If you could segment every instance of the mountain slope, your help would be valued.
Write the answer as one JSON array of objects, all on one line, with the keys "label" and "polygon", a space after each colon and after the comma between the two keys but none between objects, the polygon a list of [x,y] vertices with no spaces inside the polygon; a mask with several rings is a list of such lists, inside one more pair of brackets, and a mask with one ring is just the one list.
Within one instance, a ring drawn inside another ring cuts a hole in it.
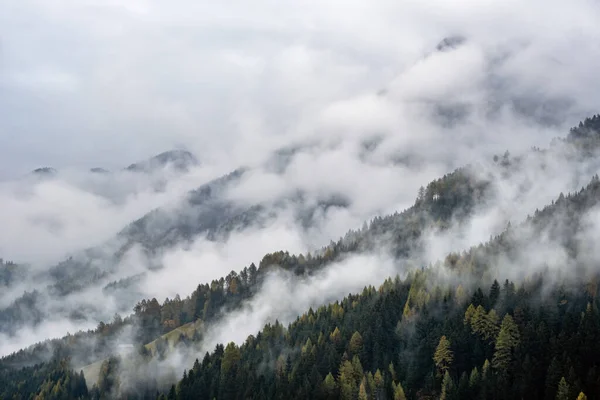
[{"label": "mountain slope", "polygon": [[[447,229],[455,222],[468,222],[474,211],[485,202],[493,188],[488,179],[469,167],[458,170],[430,184],[420,192],[414,206],[404,212],[376,219],[361,230],[349,232],[346,237],[314,254],[290,255],[287,251],[265,255],[257,269],[253,264],[237,273],[233,272],[220,280],[202,285],[188,298],[168,300],[162,306],[155,299],[140,302],[136,307],[134,315],[110,324],[102,324],[93,332],[79,333],[62,340],[45,343],[1,360],[4,369],[43,360],[52,348],[56,359],[85,354],[89,362],[100,360],[109,355],[124,329],[134,328],[137,343],[146,343],[173,329],[193,321],[201,321],[208,326],[217,323],[224,314],[237,309],[259,291],[268,273],[280,269],[288,271],[302,279],[353,253],[359,254],[376,249],[384,243],[399,260],[417,255],[423,251],[421,236],[429,229]],[[538,212],[528,221],[516,228],[511,228],[490,243],[471,249],[468,253],[448,255],[444,263],[445,268],[468,282],[474,280],[481,286],[491,285],[494,276],[509,272],[520,279],[539,271],[541,267],[556,268],[547,257],[558,253],[548,251],[550,245],[565,250],[566,258],[558,260],[590,275],[590,260],[576,258],[590,248],[590,244],[577,237],[578,232],[585,230],[587,213],[592,212],[598,201],[598,177],[589,186],[577,194],[559,197],[553,204]],[[435,266],[421,275],[410,275],[402,284],[410,287],[402,303],[402,320],[409,322],[426,311],[432,298],[446,300],[441,303],[446,304],[453,296],[440,294],[440,289],[431,290],[423,282],[439,280],[440,266]],[[440,390],[439,383],[424,383],[422,375],[416,375],[405,382],[414,396],[420,390],[434,394]],[[455,296],[462,298],[466,292],[478,298],[485,297],[473,288],[452,286],[441,291],[456,292]],[[519,166],[520,160],[511,161],[506,157],[497,165],[507,174]],[[536,285],[526,303],[541,295]],[[526,270],[516,274],[512,267],[516,264],[524,265]],[[446,385],[458,384],[456,375],[446,379]],[[220,393],[221,383],[209,390],[215,395]],[[271,379],[267,374],[242,379]],[[270,390],[268,386],[254,387],[260,393]],[[525,257],[525,254],[542,254],[538,259]],[[419,361],[425,365],[429,362],[422,353]],[[306,385],[295,388],[306,394]],[[341,388],[342,378],[332,385]],[[218,347],[215,362],[220,362]],[[365,387],[365,391],[373,395],[373,390]],[[575,286],[586,283],[578,281]],[[395,384],[401,381],[392,378]],[[397,340],[391,337],[385,340]]]},{"label": "mountain slope", "polygon": [[[139,302],[136,313],[133,317],[117,322],[113,327],[103,324],[98,328],[97,333],[107,332],[109,336],[102,341],[109,347],[98,346],[93,353],[88,352],[89,334],[71,337],[69,346],[64,351],[75,354],[85,354],[89,357],[96,353],[98,358],[104,358],[113,340],[117,338],[124,326],[139,325],[140,335],[138,343],[145,343],[162,334],[164,327],[171,327],[171,321],[175,321],[175,326],[199,319],[209,321],[218,318],[223,310],[236,308],[260,289],[261,282],[274,265],[300,276],[314,273],[335,261],[351,253],[360,253],[387,243],[399,257],[407,257],[412,251],[418,259],[418,252],[422,251],[421,235],[430,227],[447,227],[455,217],[459,220],[467,218],[479,202],[485,200],[485,188],[488,188],[488,182],[474,177],[469,168],[464,168],[431,183],[426,191],[430,197],[420,199],[408,210],[383,218],[375,218],[365,230],[349,232],[344,239],[332,244],[313,254],[296,256],[283,251],[265,255],[256,268],[253,264],[210,284],[199,285],[197,290],[187,299],[169,301],[161,306],[155,300]],[[237,282],[237,291],[233,294],[227,287],[233,279]],[[33,354],[45,354],[43,344],[33,350]],[[16,362],[9,357],[5,360],[11,363]],[[30,358],[25,351],[23,357]],[[60,344],[53,342],[53,348]]]},{"label": "mountain slope", "polygon": [[176,170],[185,171],[200,164],[199,160],[191,153],[189,151],[181,150],[173,150],[161,153],[147,160],[141,161],[130,165],[125,169],[128,171],[150,173],[158,169],[168,168],[172,168]]},{"label": "mountain slope", "polygon": [[[409,274],[406,279],[389,279],[377,290],[372,287],[328,306],[308,311],[287,328],[280,324],[268,325],[255,336],[250,336],[243,345],[218,345],[214,351],[195,363],[177,385],[177,399],[230,399],[249,396],[260,398],[400,398],[400,390],[410,398],[484,398],[500,399],[523,398],[554,398],[560,389],[561,376],[575,397],[582,390],[594,399],[597,392],[600,322],[597,281],[600,271],[594,263],[586,265],[586,255],[574,249],[574,263],[593,268],[588,274],[557,281],[555,276],[538,273],[544,270],[534,263],[526,264],[528,278],[514,283],[506,278],[504,285],[484,278],[492,271],[497,277],[510,276],[510,272],[501,268],[507,259],[525,259],[518,253],[530,251],[534,243],[542,241],[541,236],[548,235],[567,248],[577,247],[573,233],[581,230],[586,221],[586,213],[600,203],[600,181],[597,176],[580,193],[564,196],[516,228],[512,228],[485,245],[446,259],[446,266],[458,276],[458,280],[449,279],[447,272],[435,266]],[[474,285],[461,285],[471,276],[479,276]],[[544,264],[554,261],[543,256],[538,261]],[[505,335],[513,335],[512,342],[506,342]],[[272,366],[260,368],[266,363]]]}]

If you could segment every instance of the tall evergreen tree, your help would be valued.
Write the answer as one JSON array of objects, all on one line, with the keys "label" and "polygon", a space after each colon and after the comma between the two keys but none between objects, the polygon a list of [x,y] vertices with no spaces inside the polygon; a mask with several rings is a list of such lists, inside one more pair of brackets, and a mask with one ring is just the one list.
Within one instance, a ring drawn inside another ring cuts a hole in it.
[{"label": "tall evergreen tree", "polygon": [[505,377],[512,371],[511,367],[512,355],[513,349],[520,343],[520,337],[518,329],[512,317],[507,313],[504,318],[496,341],[495,350],[492,362],[492,366],[500,376]]},{"label": "tall evergreen tree", "polygon": [[448,371],[453,361],[454,357],[453,353],[450,346],[450,342],[444,334],[440,339],[437,347],[434,354],[433,358],[434,362],[439,374],[442,376]]},{"label": "tall evergreen tree", "polygon": [[441,391],[440,400],[453,400],[454,398],[455,390],[454,383],[448,371],[446,371],[443,378]]},{"label": "tall evergreen tree", "polygon": [[569,386],[566,381],[564,377],[563,376],[559,382],[556,396],[556,400],[569,400]]}]

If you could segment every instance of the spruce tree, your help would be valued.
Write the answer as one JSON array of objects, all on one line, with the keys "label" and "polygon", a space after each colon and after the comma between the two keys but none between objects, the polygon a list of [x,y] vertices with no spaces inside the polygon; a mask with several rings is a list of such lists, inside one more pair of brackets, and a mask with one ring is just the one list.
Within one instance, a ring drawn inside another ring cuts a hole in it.
[{"label": "spruce tree", "polygon": [[512,350],[519,344],[520,338],[518,329],[512,317],[508,314],[506,314],[502,322],[501,328],[496,341],[495,350],[492,362],[492,366],[500,376],[506,376],[511,372]]},{"label": "spruce tree", "polygon": [[564,377],[563,376],[559,382],[556,396],[556,400],[569,400],[569,386],[566,381]]},{"label": "spruce tree", "polygon": [[454,396],[454,390],[455,392],[454,383],[448,371],[446,371],[442,382],[442,388],[441,393],[440,400],[452,400]]},{"label": "spruce tree", "polygon": [[407,399],[403,388],[401,384],[399,382],[396,386],[395,384],[394,392],[394,396],[393,399],[396,400],[405,400]]},{"label": "spruce tree", "polygon": [[448,371],[452,363],[454,357],[452,351],[450,347],[450,342],[445,335],[440,338],[439,343],[434,354],[433,359],[439,375],[442,376]]}]

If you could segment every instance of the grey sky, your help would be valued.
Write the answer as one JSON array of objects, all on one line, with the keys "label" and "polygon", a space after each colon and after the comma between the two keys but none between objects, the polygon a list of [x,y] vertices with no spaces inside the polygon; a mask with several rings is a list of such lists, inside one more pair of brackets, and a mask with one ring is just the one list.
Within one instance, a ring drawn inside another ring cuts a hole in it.
[{"label": "grey sky", "polygon": [[[591,111],[597,103],[598,84],[593,77],[600,61],[599,9],[597,2],[580,0],[567,3],[556,1],[456,1],[314,1],[300,2],[263,0],[214,2],[183,0],[168,3],[155,0],[116,1],[76,0],[0,0],[0,177],[16,176],[41,165],[117,168],[172,147],[186,147],[207,158],[218,158],[226,154],[236,161],[270,147],[276,136],[312,134],[316,127],[309,122],[329,104],[384,87],[434,47],[445,36],[458,33],[467,37],[478,48],[519,50],[503,68],[520,91],[576,97],[578,110]],[[481,72],[477,59],[463,75],[462,59],[445,59],[455,65],[436,64],[410,76],[409,86],[401,91],[413,94],[437,88],[426,96],[448,96],[444,84],[456,78],[471,79]]]}]

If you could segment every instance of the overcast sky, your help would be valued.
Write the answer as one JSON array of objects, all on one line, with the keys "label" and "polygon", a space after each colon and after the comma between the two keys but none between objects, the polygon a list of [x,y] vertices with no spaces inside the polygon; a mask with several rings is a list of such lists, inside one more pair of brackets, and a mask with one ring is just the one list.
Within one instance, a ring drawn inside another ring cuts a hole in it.
[{"label": "overcast sky", "polygon": [[[318,1],[232,0],[217,2],[186,0],[167,2],[155,0],[0,0],[0,178],[16,176],[39,166],[116,168],[173,147],[186,147],[207,160],[228,157],[233,164],[285,142],[282,137],[312,135],[322,126],[319,114],[330,104],[388,88],[390,82],[398,82],[403,102],[418,96],[441,97],[458,94],[443,82],[477,81],[489,65],[481,61],[482,49],[497,51],[494,56],[518,51],[503,68],[504,75],[523,92],[563,97],[575,102],[568,123],[597,106],[600,95],[597,73],[600,62],[600,7],[595,0],[577,0],[566,3],[558,0],[505,1],[391,1],[323,0]],[[408,73],[445,35],[465,35],[474,46],[454,60],[443,60]]]}]

